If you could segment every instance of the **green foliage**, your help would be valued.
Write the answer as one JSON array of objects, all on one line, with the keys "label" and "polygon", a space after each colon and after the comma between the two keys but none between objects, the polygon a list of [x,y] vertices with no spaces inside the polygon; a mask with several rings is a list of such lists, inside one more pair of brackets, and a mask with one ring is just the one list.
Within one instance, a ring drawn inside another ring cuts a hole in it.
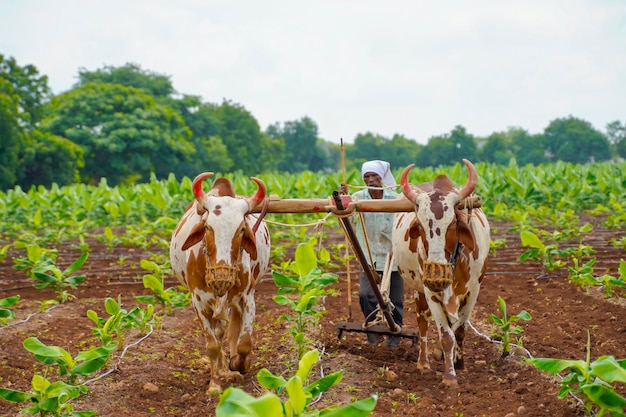
[{"label": "green foliage", "polygon": [[[275,392],[269,392],[258,398],[253,397],[238,388],[231,387],[224,391],[216,408],[217,417],[232,417],[236,416],[261,417],[267,416],[310,417],[318,416],[333,417],[354,417],[367,416],[374,410],[377,400],[377,395],[342,406],[332,405],[322,409],[311,409],[313,399],[339,383],[343,376],[343,371],[337,371],[312,382],[308,383],[310,371],[319,359],[319,351],[311,350],[304,354],[299,362],[299,368],[294,376],[286,380],[282,376],[273,374],[268,370],[264,368],[258,372],[257,379],[261,386]],[[285,401],[277,393],[286,395]]]},{"label": "green foliage", "polygon": [[94,183],[104,177],[112,184],[132,182],[138,179],[145,181],[149,179],[151,172],[155,172],[159,177],[165,178],[180,161],[191,157],[193,146],[189,141],[191,134],[180,115],[170,106],[156,102],[153,96],[143,90],[118,84],[88,83],[54,98],[52,105],[52,115],[42,122],[42,130],[66,138],[82,147],[87,157],[80,176],[85,180]]},{"label": "green foliage", "polygon": [[582,396],[587,414],[599,417],[607,415],[615,417],[626,416],[626,399],[616,391],[615,383],[626,383],[626,359],[617,360],[612,356],[601,356],[591,363],[590,356],[590,337],[588,332],[587,354],[585,360],[570,360],[546,358],[535,358],[527,359],[528,363],[547,373],[557,375],[567,370],[568,372],[560,382],[561,387],[557,395],[561,400],[570,394]]},{"label": "green foliage", "polygon": [[37,337],[28,337],[23,343],[25,349],[34,355],[37,360],[46,365],[58,365],[58,373],[60,377],[65,377],[70,384],[75,384],[79,376],[86,376],[95,372],[104,366],[107,362],[110,356],[111,352],[117,348],[117,343],[109,343],[100,347],[96,347],[79,352],[74,359],[69,352],[62,348],[57,346],[49,346],[44,344]]},{"label": "green foliage", "polygon": [[545,271],[553,271],[566,265],[560,258],[566,255],[565,251],[561,250],[557,244],[552,244],[546,245],[536,234],[529,230],[525,230],[520,233],[521,242],[524,247],[529,246],[530,248],[519,257],[519,261],[525,261],[529,259],[535,261],[541,262],[542,265]]},{"label": "green foliage", "polygon": [[165,274],[171,275],[171,271],[168,260],[165,265],[159,265],[154,262],[146,260],[141,260],[140,263],[142,268],[153,273],[143,275],[143,281],[144,287],[153,291],[153,294],[133,297],[140,302],[155,304],[157,303],[161,305],[163,313],[170,316],[173,312],[173,308],[178,307],[183,307],[190,304],[190,294],[184,287],[179,286],[180,291],[175,287],[165,288],[164,283],[164,278]]},{"label": "green foliage", "polygon": [[17,296],[13,296],[0,299],[0,325],[6,325],[9,320],[16,319],[13,311],[8,308],[14,306],[20,299],[20,295],[15,295]]},{"label": "green foliage", "polygon": [[310,341],[306,334],[307,328],[316,326],[325,312],[316,309],[316,304],[319,298],[326,295],[326,286],[338,281],[337,275],[329,273],[323,273],[317,266],[317,259],[312,242],[298,244],[295,255],[295,262],[292,267],[297,276],[285,276],[273,270],[273,278],[279,294],[272,298],[277,304],[290,306],[294,316],[283,314],[279,317],[292,323],[290,331],[298,347],[298,358],[300,358],[308,348]]},{"label": "green foliage", "polygon": [[86,279],[86,275],[71,275],[85,263],[90,253],[85,252],[69,266],[63,270],[54,265],[49,265],[34,267],[31,271],[32,277],[39,282],[33,286],[38,289],[50,287],[58,295],[58,299],[62,302],[70,301],[75,297],[72,294],[68,293],[67,288],[76,289],[78,284],[82,282]]},{"label": "green foliage", "polygon": [[35,374],[31,380],[32,391],[21,391],[4,388],[0,388],[0,397],[8,401],[18,403],[30,402],[31,406],[25,408],[21,411],[27,414],[34,415],[60,417],[88,417],[95,416],[97,412],[91,411],[75,411],[73,406],[71,400],[77,398],[82,394],[86,394],[88,389],[83,385],[74,385],[68,384],[62,381],[51,382],[42,375]]},{"label": "green foliage", "polygon": [[507,308],[505,300],[499,296],[497,300],[500,308],[501,317],[499,317],[494,314],[490,314],[490,318],[496,326],[496,332],[493,334],[502,341],[502,355],[506,356],[510,353],[511,335],[518,335],[523,332],[523,328],[513,323],[520,320],[526,321],[531,320],[531,316],[525,309],[518,313],[519,314],[507,316]]}]

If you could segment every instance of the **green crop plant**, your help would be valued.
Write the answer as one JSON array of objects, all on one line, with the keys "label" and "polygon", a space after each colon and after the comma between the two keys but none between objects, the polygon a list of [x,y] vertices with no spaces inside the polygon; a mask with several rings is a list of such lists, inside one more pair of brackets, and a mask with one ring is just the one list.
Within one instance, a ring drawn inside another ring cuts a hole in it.
[{"label": "green crop plant", "polygon": [[278,294],[272,298],[280,305],[287,305],[291,307],[293,315],[281,314],[280,319],[291,322],[290,331],[298,347],[298,358],[302,357],[310,342],[306,334],[307,327],[316,326],[325,312],[315,308],[318,299],[326,295],[325,287],[338,281],[337,274],[324,273],[317,267],[318,261],[313,246],[313,242],[299,244],[296,249],[295,256],[295,262],[291,265],[296,275],[287,276],[274,271],[272,273],[275,284],[278,290]]},{"label": "green crop plant", "polygon": [[527,359],[528,363],[545,372],[555,375],[560,375],[563,371],[568,371],[560,382],[561,387],[557,395],[561,400],[568,395],[582,396],[585,409],[588,415],[600,416],[626,417],[626,399],[616,391],[615,383],[626,383],[626,359],[617,360],[612,356],[601,356],[591,363],[590,354],[590,336],[588,331],[587,352],[585,360],[573,360],[546,358],[533,358]]},{"label": "green crop plant", "polygon": [[502,341],[502,356],[510,355],[511,335],[518,335],[523,332],[523,328],[513,323],[520,320],[526,321],[531,320],[531,316],[525,309],[515,315],[507,315],[507,306],[505,300],[499,296],[497,300],[500,310],[501,316],[499,317],[494,314],[490,314],[490,318],[496,326],[496,330],[493,335]]},{"label": "green crop plant", "polygon": [[263,388],[273,391],[256,398],[238,388],[230,387],[223,392],[216,408],[216,417],[223,417],[231,416],[250,417],[283,416],[290,417],[314,417],[318,416],[333,417],[361,417],[367,416],[374,410],[377,400],[376,395],[343,406],[333,405],[320,409],[311,409],[312,400],[339,383],[343,377],[343,371],[337,371],[309,383],[309,375],[313,367],[319,360],[319,351],[311,350],[302,355],[296,374],[287,380],[279,375],[275,375],[265,368],[261,369],[257,375],[257,380]]},{"label": "green crop plant", "polygon": [[21,410],[23,414],[58,417],[89,417],[97,415],[95,411],[75,411],[73,406],[70,400],[80,397],[81,394],[87,394],[87,389],[85,385],[74,385],[68,384],[62,381],[51,382],[44,376],[35,373],[31,382],[32,391],[21,391],[0,387],[0,397],[10,402],[19,403],[30,402],[31,405]]},{"label": "green crop plant", "polygon": [[554,244],[550,244],[546,245],[536,234],[529,230],[525,230],[520,233],[521,245],[531,247],[519,257],[520,261],[532,260],[540,262],[544,269],[544,273],[539,277],[544,277],[548,275],[546,272],[551,272],[566,265],[560,258],[566,255],[566,252],[560,249],[558,245]]},{"label": "green crop plant", "polygon": [[57,294],[57,298],[62,302],[70,301],[75,297],[66,290],[69,288],[76,289],[78,284],[82,282],[86,279],[86,275],[71,275],[84,265],[89,256],[89,252],[85,252],[70,265],[66,268],[62,270],[54,264],[36,267],[31,270],[31,275],[38,283],[34,285],[35,288],[40,289],[49,287]]},{"label": "green crop plant", "polygon": [[159,304],[162,308],[162,312],[166,315],[172,315],[174,307],[183,307],[191,303],[190,294],[183,286],[179,286],[180,292],[176,287],[165,288],[164,281],[164,276],[171,273],[171,269],[167,260],[163,266],[148,260],[141,260],[140,264],[142,268],[152,272],[143,276],[143,283],[145,288],[152,290],[153,294],[137,296],[133,296],[137,301],[153,304]]},{"label": "green crop plant", "polygon": [[96,326],[92,328],[93,334],[99,338],[103,346],[114,343],[118,346],[123,346],[125,331],[130,327],[125,319],[128,313],[121,305],[121,296],[118,296],[118,301],[108,296],[104,302],[105,311],[110,317],[99,317],[98,313],[91,309],[87,311],[87,317],[94,322]]},{"label": "green crop plant", "polygon": [[76,357],[72,357],[70,353],[58,346],[48,346],[35,337],[28,337],[23,343],[25,349],[34,355],[37,360],[46,365],[58,365],[58,376],[67,378],[67,382],[71,384],[75,384],[79,376],[84,377],[97,371],[106,364],[110,356],[111,352],[117,348],[117,344],[112,342],[102,346],[93,348],[79,352]]},{"label": "green crop plant", "polygon": [[14,247],[17,249],[26,249],[26,256],[14,257],[13,260],[14,265],[13,269],[25,271],[29,277],[32,277],[31,271],[35,268],[40,268],[55,265],[58,255],[58,251],[55,249],[50,249],[43,247],[36,243],[28,243],[21,239],[14,241]]},{"label": "green crop plant", "polygon": [[15,319],[14,312],[9,308],[16,304],[20,299],[20,295],[12,296],[0,299],[0,325],[4,326],[11,320]]}]

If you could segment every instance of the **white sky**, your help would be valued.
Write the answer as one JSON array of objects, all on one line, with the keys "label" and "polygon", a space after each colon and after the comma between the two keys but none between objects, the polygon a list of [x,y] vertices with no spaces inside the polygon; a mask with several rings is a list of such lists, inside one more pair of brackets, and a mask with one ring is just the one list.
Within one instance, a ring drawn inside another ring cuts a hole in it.
[{"label": "white sky", "polygon": [[224,98],[246,107],[264,130],[269,124],[296,120],[308,115],[318,124],[319,136],[327,141],[352,143],[358,133],[372,132],[391,138],[396,132],[424,144],[432,136],[448,133],[459,124],[475,136],[486,136],[514,125],[539,134],[553,119],[571,116],[586,120],[602,132],[611,121],[626,122],[626,1],[622,0],[319,0],[315,1],[239,0],[0,0],[0,54],[15,58],[20,66],[32,64],[49,77],[49,85],[56,95],[71,88],[81,67],[90,70],[133,62],[150,71],[170,76],[175,89],[180,93],[198,95],[206,102],[220,104]]}]

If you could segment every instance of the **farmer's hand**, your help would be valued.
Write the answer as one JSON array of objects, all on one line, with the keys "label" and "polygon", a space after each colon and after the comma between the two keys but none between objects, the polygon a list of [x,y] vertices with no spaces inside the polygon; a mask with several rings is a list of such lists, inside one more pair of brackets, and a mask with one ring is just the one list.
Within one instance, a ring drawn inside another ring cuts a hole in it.
[{"label": "farmer's hand", "polygon": [[347,184],[343,183],[341,183],[339,190],[339,194],[342,195],[347,195],[348,193],[348,189]]}]

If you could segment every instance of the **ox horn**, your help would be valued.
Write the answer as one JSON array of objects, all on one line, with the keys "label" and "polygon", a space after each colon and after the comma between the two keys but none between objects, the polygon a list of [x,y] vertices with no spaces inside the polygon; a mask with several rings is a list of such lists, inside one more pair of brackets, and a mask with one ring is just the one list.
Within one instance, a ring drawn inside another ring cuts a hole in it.
[{"label": "ox horn", "polygon": [[256,192],[253,196],[246,199],[251,211],[259,204],[265,199],[266,193],[266,187],[264,183],[261,179],[255,177],[251,177],[251,180],[255,182],[258,188]]},{"label": "ox horn", "polygon": [[401,183],[402,191],[408,200],[414,203],[416,198],[418,194],[415,190],[411,188],[408,182],[408,175],[410,171],[416,164],[409,164],[403,171],[401,175]]},{"label": "ox horn", "polygon": [[202,184],[203,180],[215,174],[212,172],[205,172],[196,176],[193,181],[192,185],[194,196],[197,200],[198,200],[202,199],[205,195],[205,194],[202,189]]},{"label": "ox horn", "polygon": [[464,162],[468,170],[468,179],[466,183],[463,187],[458,193],[461,201],[465,198],[470,195],[475,191],[478,177],[476,169],[472,163],[466,159],[461,160]]}]

